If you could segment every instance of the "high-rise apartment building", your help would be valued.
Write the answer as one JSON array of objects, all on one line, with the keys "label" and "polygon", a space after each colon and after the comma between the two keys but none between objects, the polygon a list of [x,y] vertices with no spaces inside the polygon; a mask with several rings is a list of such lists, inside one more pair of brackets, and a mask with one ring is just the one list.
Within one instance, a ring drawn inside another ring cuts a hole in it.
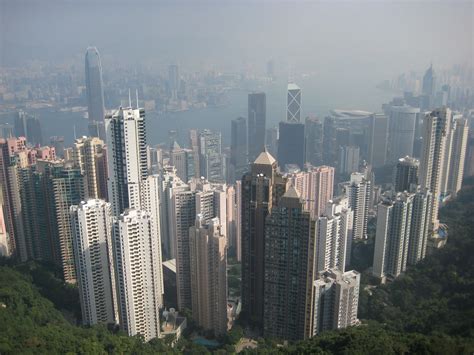
[{"label": "high-rise apartment building", "polygon": [[98,50],[94,47],[89,47],[86,52],[85,59],[85,73],[86,89],[89,121],[103,122],[105,116],[103,87],[101,62]]},{"label": "high-rise apartment building", "polygon": [[351,174],[350,180],[344,187],[346,196],[348,197],[349,203],[349,207],[354,211],[353,232],[353,239],[367,239],[367,232],[368,214],[371,197],[371,182],[361,173],[356,172]]},{"label": "high-rise apartment building", "polygon": [[334,180],[335,171],[333,167],[325,166],[320,166],[316,167],[310,167],[305,171],[288,174],[288,178],[299,194],[305,205],[305,209],[310,212],[312,219],[316,219],[324,210],[327,202],[333,198]]},{"label": "high-rise apartment building", "polygon": [[345,267],[350,257],[352,237],[353,211],[350,209],[347,196],[340,199],[341,200],[327,202],[325,211],[317,218],[315,230],[316,237],[316,249],[317,253],[315,263],[316,274],[329,269],[336,269],[342,272],[345,272]]},{"label": "high-rise apartment building", "polygon": [[430,219],[432,198],[429,192],[425,193],[419,192],[414,194],[406,192],[402,192],[394,195],[384,197],[383,202],[378,205],[376,235],[373,270],[373,275],[379,278],[381,282],[385,282],[386,278],[396,278],[406,270],[407,265],[414,264],[425,257],[430,225]]},{"label": "high-rise apartment building", "polygon": [[206,222],[204,217],[198,213],[196,220],[196,224],[189,229],[190,269],[190,284],[192,303],[192,312],[193,318],[203,329],[211,331],[216,335],[221,335],[227,333],[227,271],[226,238],[221,232],[219,218],[212,218]]},{"label": "high-rise apartment building", "polygon": [[258,157],[251,166],[251,171],[245,174],[242,180],[241,193],[241,217],[242,269],[242,312],[247,319],[252,320],[261,326],[263,325],[264,291],[265,221],[272,208],[277,206],[280,198],[286,190],[286,179],[278,171],[277,161],[265,150]]},{"label": "high-rise apartment building", "polygon": [[79,289],[83,325],[93,325],[98,323],[113,324],[118,323],[118,313],[116,300],[115,279],[112,238],[112,214],[110,204],[102,200],[92,199],[70,207],[73,242],[77,281]]},{"label": "high-rise apartment building", "polygon": [[140,204],[140,185],[145,180],[148,175],[147,162],[145,115],[144,109],[123,108],[121,107],[112,114],[106,116],[105,121],[108,145],[107,152],[108,174],[108,196],[112,206],[114,215],[119,216],[126,208],[139,208]]},{"label": "high-rise apartment building", "polygon": [[319,274],[314,283],[314,293],[313,330],[313,335],[317,335],[324,331],[329,330],[340,329],[358,324],[357,313],[359,297],[360,275],[357,271],[353,271],[342,272],[338,270],[328,270]]},{"label": "high-rise apartment building", "polygon": [[161,260],[157,225],[151,215],[147,212],[133,209],[127,209],[114,221],[114,246],[115,262],[117,277],[117,296],[119,307],[119,322],[122,329],[130,336],[141,334],[146,342],[160,335],[159,309],[163,304],[162,289],[163,291],[162,276],[157,270],[161,270]]},{"label": "high-rise apartment building", "polygon": [[178,176],[183,182],[187,182],[196,175],[195,168],[195,163],[194,150],[190,149],[181,148],[177,142],[174,142],[172,149],[170,151],[170,164],[176,168],[176,172]]},{"label": "high-rise apartment building", "polygon": [[301,89],[297,85],[293,83],[289,83],[287,89],[287,122],[300,122],[301,110]]},{"label": "high-rise apartment building", "polygon": [[266,97],[265,93],[261,92],[259,93],[252,93],[248,95],[248,120],[247,125],[248,133],[247,137],[248,149],[247,148],[249,162],[254,161],[265,148],[266,117]]},{"label": "high-rise apartment building", "polygon": [[79,168],[84,177],[85,193],[88,198],[95,199],[107,199],[107,155],[104,142],[100,139],[96,137],[83,137],[75,140],[72,156],[75,167]]},{"label": "high-rise apartment building", "polygon": [[418,185],[419,162],[417,159],[408,156],[399,159],[394,169],[393,183],[394,191],[397,192],[401,192],[406,191],[410,192],[415,190]]},{"label": "high-rise apartment building", "polygon": [[373,167],[380,167],[386,164],[387,156],[388,132],[389,125],[389,121],[387,116],[383,114],[373,114],[370,118],[370,124],[369,128],[370,132],[370,138],[369,155],[368,160]]},{"label": "high-rise apartment building", "polygon": [[448,108],[442,108],[433,111],[425,116],[423,124],[423,139],[422,154],[420,164],[419,182],[422,190],[428,189],[433,194],[433,206],[432,221],[433,225],[432,229],[436,231],[438,224],[438,214],[439,202],[441,195],[441,184],[443,172],[447,135],[451,128],[451,110]]},{"label": "high-rise apartment building", "polygon": [[280,200],[278,206],[272,208],[271,213],[266,217],[265,228],[264,274],[263,325],[263,333],[265,337],[293,340],[305,339],[311,336],[312,330],[311,316],[313,307],[312,284],[314,277],[315,242],[314,235],[314,223],[311,219],[309,212],[304,211],[304,205],[294,187],[290,186]]}]

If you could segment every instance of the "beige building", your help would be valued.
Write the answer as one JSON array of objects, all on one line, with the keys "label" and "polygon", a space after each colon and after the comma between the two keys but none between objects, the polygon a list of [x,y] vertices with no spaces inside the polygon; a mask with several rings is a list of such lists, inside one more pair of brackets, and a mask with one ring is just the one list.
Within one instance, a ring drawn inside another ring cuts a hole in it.
[{"label": "beige building", "polygon": [[212,330],[216,336],[227,332],[227,280],[226,237],[222,234],[220,223],[218,218],[212,218],[207,224],[202,215],[198,215],[196,219],[196,225],[189,230],[191,284],[192,314],[195,321],[206,330]]}]

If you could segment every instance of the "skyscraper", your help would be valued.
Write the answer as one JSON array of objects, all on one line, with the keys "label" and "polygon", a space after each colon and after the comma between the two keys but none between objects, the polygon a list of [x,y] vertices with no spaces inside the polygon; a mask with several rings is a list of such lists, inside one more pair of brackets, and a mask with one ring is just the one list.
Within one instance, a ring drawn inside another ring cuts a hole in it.
[{"label": "skyscraper", "polygon": [[416,263],[425,257],[430,225],[431,203],[432,196],[428,191],[426,194],[420,192],[413,194],[406,192],[384,197],[384,201],[378,205],[376,235],[373,270],[373,274],[381,280],[381,282],[385,282],[386,278],[396,278],[406,270],[407,265]]},{"label": "skyscraper", "polygon": [[344,273],[347,262],[350,258],[352,233],[353,213],[349,206],[347,196],[337,201],[330,201],[326,204],[326,208],[322,215],[317,218],[316,223],[316,248],[317,254],[315,262],[316,275],[323,271],[330,269],[337,269]]},{"label": "skyscraper", "polygon": [[187,182],[196,175],[194,163],[195,162],[194,155],[194,150],[190,149],[181,148],[175,141],[172,148],[170,151],[170,163],[176,168],[176,172],[179,177],[183,182]]},{"label": "skyscraper", "polygon": [[77,279],[80,297],[83,325],[93,325],[98,323],[113,324],[118,323],[118,312],[116,299],[114,263],[113,259],[112,230],[112,214],[110,204],[102,200],[92,199],[70,207],[73,245]]},{"label": "skyscraper", "polygon": [[127,209],[114,222],[115,261],[117,277],[117,292],[119,308],[120,327],[130,336],[141,334],[146,342],[160,335],[159,309],[163,304],[162,292],[163,288],[161,271],[161,260],[157,227],[151,215],[147,212],[133,209]]},{"label": "skyscraper", "polygon": [[107,167],[105,143],[97,137],[83,137],[76,140],[73,147],[73,159],[75,167],[79,168],[82,174],[84,175],[85,193],[88,198],[95,199],[107,199]]},{"label": "skyscraper", "polygon": [[410,192],[414,190],[418,185],[418,178],[419,162],[417,159],[407,156],[399,159],[394,169],[393,183],[394,191],[397,192],[401,192],[406,191]]},{"label": "skyscraper", "polygon": [[436,77],[432,64],[431,64],[429,68],[426,71],[423,77],[422,88],[422,93],[430,97],[434,97],[435,93],[436,83]]},{"label": "skyscraper", "polygon": [[252,320],[261,326],[263,325],[264,293],[265,224],[265,219],[273,207],[277,206],[279,200],[286,190],[286,179],[278,173],[277,161],[265,150],[258,157],[251,166],[251,171],[246,173],[242,179],[241,221],[242,265],[242,312],[247,319]]},{"label": "skyscraper", "polygon": [[357,314],[359,297],[360,278],[360,274],[355,270],[344,272],[330,269],[319,274],[314,283],[314,300],[313,323],[313,335],[317,335],[323,331],[328,330],[340,329],[358,324]]},{"label": "skyscraper", "polygon": [[389,144],[388,161],[393,163],[398,161],[398,159],[407,156],[413,156],[413,150],[415,134],[415,126],[417,119],[417,115],[421,110],[418,108],[414,108],[404,105],[402,106],[390,106],[389,110],[390,114],[389,127]]},{"label": "skyscraper", "polygon": [[177,100],[178,98],[178,94],[180,83],[179,69],[178,65],[174,64],[175,65],[170,65],[168,68],[168,83],[170,91],[170,95],[172,100]]},{"label": "skyscraper", "polygon": [[119,216],[126,208],[139,208],[140,204],[140,184],[148,177],[147,160],[145,114],[144,109],[123,108],[121,107],[112,114],[107,116],[105,120],[108,146],[107,152],[108,174],[108,192],[109,200],[112,205],[114,215]]},{"label": "skyscraper", "polygon": [[469,132],[468,122],[465,118],[461,118],[456,121],[456,127],[453,133],[452,153],[451,158],[449,172],[448,187],[448,191],[451,193],[452,197],[456,197],[457,194],[461,188],[464,171],[464,163],[466,159],[466,155],[468,138]]},{"label": "skyscraper", "polygon": [[284,170],[286,165],[293,164],[298,165],[300,169],[304,168],[305,158],[305,139],[304,124],[298,122],[290,121],[288,122],[280,122],[279,125],[278,157],[279,164]]},{"label": "skyscraper", "polygon": [[300,122],[301,110],[301,89],[297,85],[293,83],[289,83],[287,89],[287,122]]},{"label": "skyscraper", "polygon": [[[28,142],[33,145],[42,145],[42,133],[41,126],[40,122],[36,116],[32,116],[21,110],[20,110],[15,118],[14,126],[15,136],[18,137],[25,137]],[[9,136],[4,138],[11,138]]]},{"label": "skyscraper", "polygon": [[357,172],[351,174],[350,180],[344,187],[346,196],[348,197],[349,203],[349,207],[354,211],[353,232],[353,239],[367,239],[367,230],[368,214],[370,202],[370,198],[371,184],[369,180],[367,180],[363,174]]},{"label": "skyscraper", "polygon": [[266,129],[266,135],[265,140],[266,138],[265,144],[266,142],[266,148],[269,153],[274,156],[277,156],[278,150],[278,127],[276,126],[271,128]]},{"label": "skyscraper", "polygon": [[190,257],[192,309],[193,318],[203,329],[212,331],[216,336],[227,333],[227,271],[226,238],[221,232],[219,218],[211,218],[207,223],[202,215],[198,214],[196,220],[196,224],[189,229]]},{"label": "skyscraper", "polygon": [[231,145],[230,147],[231,151],[230,162],[233,170],[233,174],[232,183],[236,180],[240,180],[248,168],[247,151],[247,123],[245,118],[240,117],[231,121]]},{"label": "skyscraper", "polygon": [[225,167],[226,157],[222,153],[222,146],[221,133],[206,129],[199,132],[200,163],[201,170],[200,175],[204,177],[211,182],[225,182],[225,178],[226,166]]},{"label": "skyscraper", "polygon": [[103,122],[105,116],[104,107],[104,99],[102,75],[102,70],[100,57],[97,48],[93,47],[89,47],[86,52],[85,59],[85,73],[86,89],[88,108],[88,113],[89,121]]},{"label": "skyscraper", "polygon": [[360,148],[357,146],[340,146],[339,170],[339,174],[350,174],[359,170],[359,156]]},{"label": "skyscraper", "polygon": [[318,166],[323,164],[323,123],[319,119],[315,118],[307,117],[305,121],[305,139],[306,149],[305,153],[306,161],[314,166]]},{"label": "skyscraper", "polygon": [[252,93],[248,95],[248,121],[247,125],[248,131],[247,139],[248,145],[248,158],[250,162],[254,161],[265,148],[266,117],[266,95],[262,92],[257,93]]},{"label": "skyscraper", "polygon": [[374,168],[379,167],[385,165],[387,156],[387,147],[389,122],[387,116],[383,114],[373,114],[370,119],[370,140],[369,155],[368,159],[370,163]]},{"label": "skyscraper", "polygon": [[441,193],[441,182],[443,171],[446,145],[447,135],[451,128],[451,110],[448,108],[442,108],[433,111],[429,114],[425,116],[423,127],[423,139],[422,154],[420,164],[419,182],[422,190],[428,189],[433,194],[433,211],[432,216],[433,230],[436,230],[438,225],[438,210]]},{"label": "skyscraper", "polygon": [[333,167],[325,166],[320,166],[318,167],[311,167],[306,171],[301,171],[296,173],[288,174],[288,178],[291,182],[298,192],[305,205],[305,209],[310,212],[312,219],[317,219],[324,210],[327,202],[333,198],[334,180],[335,171]]},{"label": "skyscraper", "polygon": [[263,303],[264,307],[264,337],[294,340],[304,339],[311,336],[312,297],[312,284],[314,277],[315,242],[314,237],[314,224],[310,217],[309,212],[303,210],[303,204],[295,188],[290,186],[280,200],[278,206],[272,208],[271,212],[266,218],[265,226],[264,297]]}]

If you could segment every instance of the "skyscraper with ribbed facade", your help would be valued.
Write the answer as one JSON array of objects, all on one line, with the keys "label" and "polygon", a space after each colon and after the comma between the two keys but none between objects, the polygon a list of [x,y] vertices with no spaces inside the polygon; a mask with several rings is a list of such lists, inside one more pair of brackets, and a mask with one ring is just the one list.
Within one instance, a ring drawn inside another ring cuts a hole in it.
[{"label": "skyscraper with ribbed facade", "polygon": [[100,56],[96,47],[89,47],[86,52],[85,59],[85,78],[88,109],[89,121],[92,122],[103,122],[105,116],[104,109],[104,99],[102,75],[102,70]]}]

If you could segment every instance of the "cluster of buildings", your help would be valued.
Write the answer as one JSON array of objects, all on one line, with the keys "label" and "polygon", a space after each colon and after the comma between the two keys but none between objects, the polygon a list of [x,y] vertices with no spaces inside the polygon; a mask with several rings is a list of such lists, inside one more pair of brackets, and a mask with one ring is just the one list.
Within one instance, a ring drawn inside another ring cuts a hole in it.
[{"label": "cluster of buildings", "polygon": [[[359,324],[357,313],[361,274],[349,269],[353,245],[368,238],[368,221],[376,216],[375,248],[372,274],[384,282],[395,278],[445,242],[446,226],[438,221],[438,206],[460,191],[465,161],[469,167],[467,119],[445,107],[425,112],[400,98],[385,106],[383,114],[336,110],[323,120],[308,118],[301,123],[301,89],[293,83],[288,85],[286,121],[281,122],[278,129],[266,129],[266,97],[264,93],[251,93],[248,97],[248,116],[232,120],[230,149],[223,149],[221,133],[210,130],[190,130],[188,147],[182,147],[173,139],[166,148],[152,148],[147,141],[145,109],[129,106],[105,113],[101,69],[97,50],[89,49],[86,56],[86,84],[88,99],[90,136],[77,139],[70,148],[59,145],[44,146],[36,128],[36,119],[19,112],[17,136],[0,140],[0,254],[25,259],[47,260],[61,265],[65,282],[78,285],[84,324],[117,324],[129,335],[140,334],[147,340],[170,334],[180,335],[185,324],[177,312],[188,311],[199,326],[217,336],[224,334],[230,326],[227,274],[227,257],[231,256],[241,263],[241,299],[237,301],[242,317],[266,337],[291,340],[307,339],[329,329],[338,329]],[[376,185],[372,168],[394,163],[393,185],[385,189]],[[179,98],[178,68],[170,68],[170,87],[173,98]]]}]

